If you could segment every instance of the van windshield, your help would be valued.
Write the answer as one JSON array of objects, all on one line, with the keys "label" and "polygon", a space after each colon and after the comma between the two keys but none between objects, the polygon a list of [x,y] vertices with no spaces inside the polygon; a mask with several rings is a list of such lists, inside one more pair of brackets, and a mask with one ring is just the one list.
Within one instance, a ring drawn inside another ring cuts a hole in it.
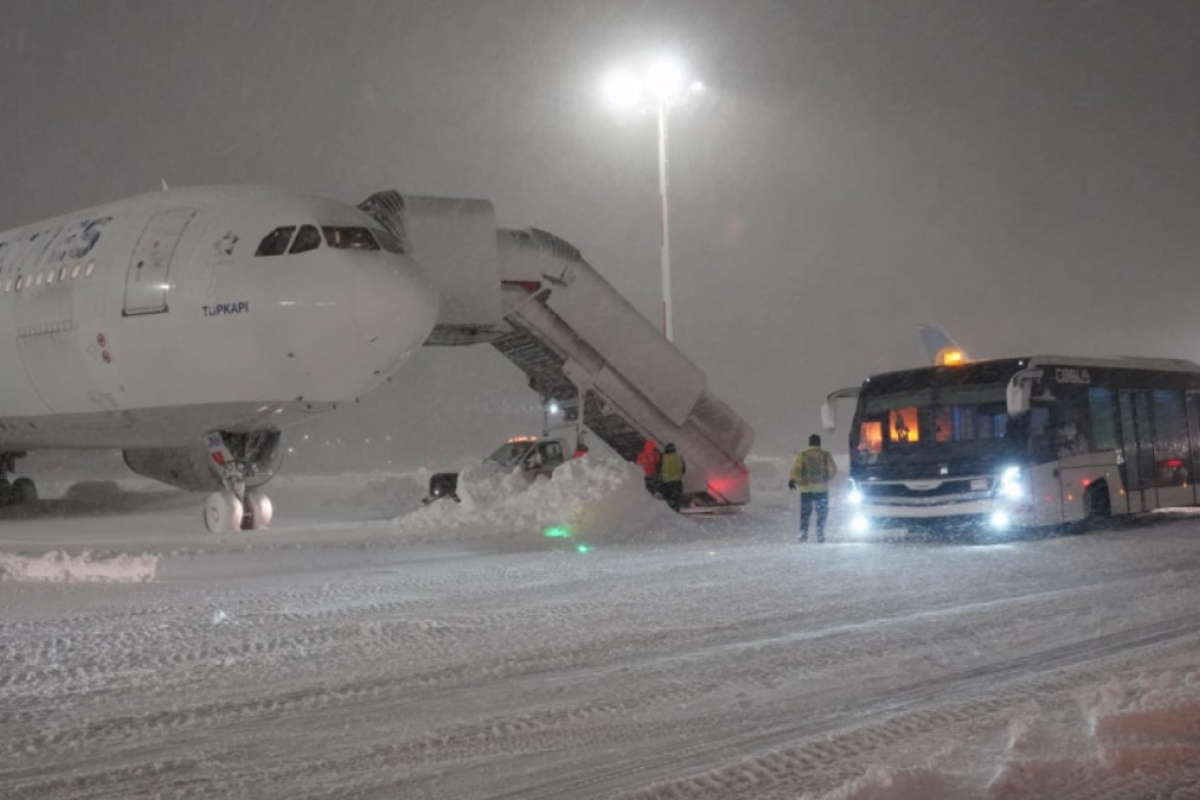
[{"label": "van windshield", "polygon": [[511,468],[523,463],[523,458],[535,443],[531,442],[514,442],[504,444],[490,455],[486,460],[497,463],[506,468]]}]

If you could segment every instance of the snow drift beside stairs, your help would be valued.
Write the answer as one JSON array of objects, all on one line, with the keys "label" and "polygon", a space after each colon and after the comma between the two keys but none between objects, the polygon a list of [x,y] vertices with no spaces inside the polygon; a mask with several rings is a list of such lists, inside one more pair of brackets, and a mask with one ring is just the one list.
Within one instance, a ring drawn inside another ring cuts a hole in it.
[{"label": "snow drift beside stairs", "polygon": [[589,455],[566,463],[554,470],[552,479],[540,477],[530,484],[519,472],[509,472],[493,462],[470,466],[460,474],[458,486],[459,503],[441,499],[397,521],[400,528],[487,528],[496,533],[543,534],[549,529],[565,529],[572,538],[589,537],[594,539],[647,541],[647,534],[668,532],[689,524],[645,491],[642,472],[636,465],[617,460],[599,459]]}]

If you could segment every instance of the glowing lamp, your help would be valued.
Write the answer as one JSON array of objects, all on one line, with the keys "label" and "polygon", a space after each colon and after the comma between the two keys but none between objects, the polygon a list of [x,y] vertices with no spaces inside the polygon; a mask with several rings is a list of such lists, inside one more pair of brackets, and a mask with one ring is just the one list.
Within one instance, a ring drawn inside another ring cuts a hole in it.
[{"label": "glowing lamp", "polygon": [[684,82],[684,75],[682,67],[676,62],[668,59],[660,59],[650,64],[646,73],[646,86],[657,99],[666,102],[673,102],[681,95]]},{"label": "glowing lamp", "polygon": [[938,352],[936,359],[936,365],[943,366],[951,366],[964,364],[966,360],[962,351],[955,348],[944,348]]},{"label": "glowing lamp", "polygon": [[670,109],[685,103],[692,97],[702,95],[706,90],[703,82],[688,79],[686,69],[681,62],[666,56],[661,56],[637,70],[620,69],[610,72],[603,80],[601,89],[608,103],[618,110],[656,114],[658,120],[660,221],[661,225],[662,331],[668,341],[673,340],[673,321],[670,274],[670,250],[667,151],[667,119]]}]

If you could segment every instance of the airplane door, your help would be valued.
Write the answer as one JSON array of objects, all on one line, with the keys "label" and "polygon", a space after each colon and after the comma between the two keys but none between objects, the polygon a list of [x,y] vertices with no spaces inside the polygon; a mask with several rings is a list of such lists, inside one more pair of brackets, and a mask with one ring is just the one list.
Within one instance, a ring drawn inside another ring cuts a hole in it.
[{"label": "airplane door", "polygon": [[125,316],[161,313],[168,311],[167,299],[171,264],[178,243],[185,229],[197,212],[193,209],[178,209],[158,213],[151,218],[142,233],[134,250],[127,276],[124,305]]}]

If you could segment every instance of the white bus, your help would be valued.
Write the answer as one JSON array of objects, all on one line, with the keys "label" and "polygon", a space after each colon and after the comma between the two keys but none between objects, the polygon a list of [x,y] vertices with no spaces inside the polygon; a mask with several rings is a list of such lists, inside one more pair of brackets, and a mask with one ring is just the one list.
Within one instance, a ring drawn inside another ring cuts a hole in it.
[{"label": "white bus", "polygon": [[1038,356],[928,367],[871,376],[858,387],[832,392],[822,409],[825,428],[834,430],[836,402],[844,398],[857,398],[850,434],[852,529],[859,532],[882,528],[934,531],[964,527],[996,530],[1051,526],[1200,503],[1191,475],[1200,467],[1200,366],[1187,361],[1158,359],[1094,359],[1057,356]]}]

